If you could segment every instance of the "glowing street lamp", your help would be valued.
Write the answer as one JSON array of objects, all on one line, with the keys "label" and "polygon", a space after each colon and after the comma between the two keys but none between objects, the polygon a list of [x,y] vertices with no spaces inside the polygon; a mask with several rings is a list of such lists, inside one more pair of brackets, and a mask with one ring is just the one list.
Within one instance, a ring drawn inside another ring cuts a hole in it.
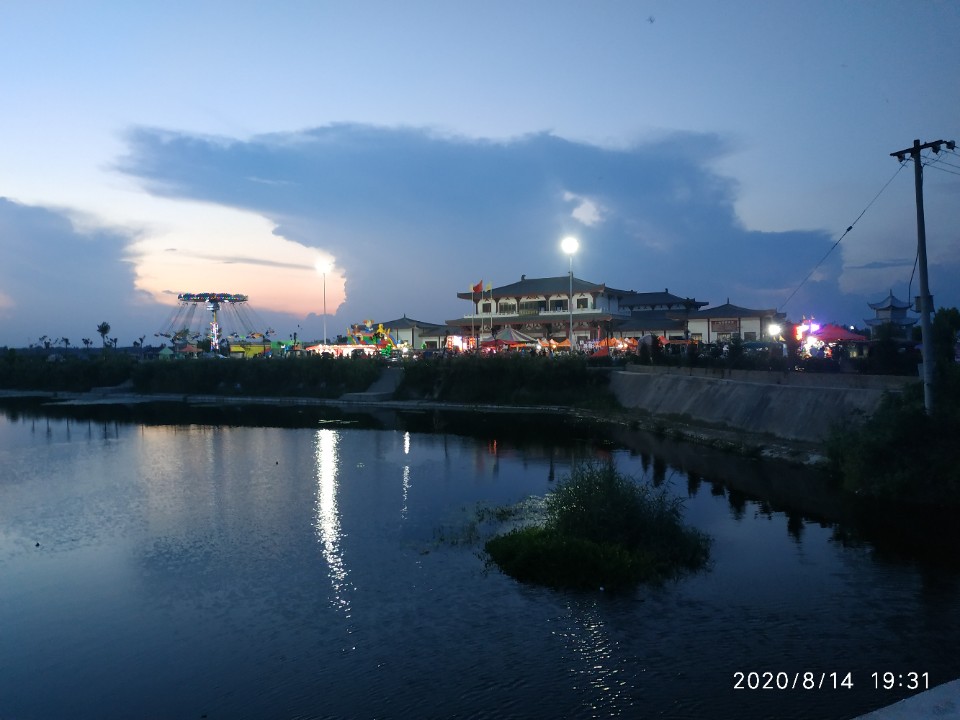
[{"label": "glowing street lamp", "polygon": [[568,236],[561,241],[561,248],[564,253],[568,254],[569,258],[569,338],[571,353],[573,352],[573,345],[574,341],[573,330],[573,281],[572,262],[574,254],[579,250],[579,242],[576,237]]}]

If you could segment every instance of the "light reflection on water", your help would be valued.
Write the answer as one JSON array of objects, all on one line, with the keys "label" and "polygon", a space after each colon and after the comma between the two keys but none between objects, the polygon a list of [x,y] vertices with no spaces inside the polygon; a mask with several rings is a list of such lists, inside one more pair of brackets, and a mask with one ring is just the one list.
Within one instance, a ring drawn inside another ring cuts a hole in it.
[{"label": "light reflection on water", "polygon": [[321,429],[316,432],[316,463],[317,475],[316,530],[321,544],[323,555],[329,569],[329,577],[332,588],[332,604],[345,618],[350,619],[350,602],[349,595],[353,589],[348,578],[349,573],[343,555],[343,549],[341,543],[341,520],[337,503],[339,458],[338,453],[339,431],[330,429]]},{"label": "light reflection on water", "polygon": [[[833,529],[794,513],[780,512],[677,461],[582,440],[541,446],[403,431],[135,425],[0,417],[0,718],[243,717],[503,717],[848,718],[897,699],[866,688],[874,669],[929,671],[936,683],[960,676],[953,649],[960,640],[957,575],[877,560],[869,548],[837,542]],[[576,457],[601,457],[686,497],[686,520],[714,537],[709,571],[628,596],[559,593],[519,585],[483,565],[475,544],[437,540],[438,527],[460,542],[477,503],[497,506],[546,492]],[[734,670],[857,671],[858,690],[846,694],[748,695],[731,691]]]}]

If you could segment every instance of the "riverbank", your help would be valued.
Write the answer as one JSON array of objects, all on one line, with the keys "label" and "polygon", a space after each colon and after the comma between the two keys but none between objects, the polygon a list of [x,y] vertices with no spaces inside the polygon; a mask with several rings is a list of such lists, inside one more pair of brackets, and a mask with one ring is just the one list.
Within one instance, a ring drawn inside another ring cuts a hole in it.
[{"label": "riverbank", "polygon": [[[510,405],[483,403],[461,403],[432,400],[392,400],[393,391],[378,382],[366,392],[350,393],[336,399],[325,399],[304,397],[157,393],[149,394],[131,392],[128,387],[98,388],[88,392],[67,392],[0,390],[0,399],[35,399],[60,406],[100,406],[171,402],[192,405],[218,404],[227,406],[264,405],[279,407],[332,407],[347,410],[369,409],[416,412],[444,411],[541,415],[562,415],[611,424],[619,428],[622,436],[644,431],[659,436],[672,443],[688,443],[746,457],[782,461],[797,465],[816,466],[824,461],[823,447],[820,443],[778,438],[769,433],[753,433],[734,428],[696,423],[689,418],[658,416],[639,408],[614,408],[600,411],[554,405]],[[397,371],[386,371],[384,375],[391,373],[391,383],[396,382]]]},{"label": "riverbank", "polygon": [[960,680],[955,680],[930,689],[886,707],[855,718],[852,720],[925,720],[929,719],[946,720],[960,720]]}]

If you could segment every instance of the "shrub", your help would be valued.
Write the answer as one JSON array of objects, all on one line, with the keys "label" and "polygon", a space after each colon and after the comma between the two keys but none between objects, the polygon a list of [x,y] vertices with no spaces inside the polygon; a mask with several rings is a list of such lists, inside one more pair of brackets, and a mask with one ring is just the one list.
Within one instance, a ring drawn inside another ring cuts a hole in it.
[{"label": "shrub", "polygon": [[605,374],[591,371],[584,356],[545,357],[514,353],[485,357],[470,354],[458,357],[429,359],[407,364],[398,394],[402,398],[422,397],[451,402],[526,405],[546,404],[579,406],[616,405],[607,386],[608,379]]},{"label": "shrub", "polygon": [[960,505],[960,466],[956,461],[956,439],[960,430],[960,368],[952,364],[940,367],[935,387],[935,409],[931,416],[924,411],[922,384],[916,383],[906,387],[902,393],[886,395],[880,407],[862,426],[836,429],[828,441],[827,454],[831,470],[843,488],[856,495],[877,500],[903,502],[920,505]]},{"label": "shrub", "polygon": [[709,541],[702,533],[682,525],[682,501],[668,496],[665,489],[655,489],[618,473],[612,465],[584,464],[574,468],[569,478],[563,479],[547,497],[545,522],[541,525],[521,528],[493,538],[486,543],[485,550],[502,571],[518,580],[560,588],[602,588],[613,590],[629,588],[640,582],[656,582],[702,566],[708,558]]}]

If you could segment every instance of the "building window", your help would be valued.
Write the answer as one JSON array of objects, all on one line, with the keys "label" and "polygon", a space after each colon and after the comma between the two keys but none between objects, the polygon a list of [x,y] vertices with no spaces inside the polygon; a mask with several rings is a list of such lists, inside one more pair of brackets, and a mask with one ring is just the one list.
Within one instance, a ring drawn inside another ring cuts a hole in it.
[{"label": "building window", "polygon": [[744,332],[744,341],[752,342],[757,340],[757,332]]},{"label": "building window", "polygon": [[697,342],[702,342],[702,333],[691,333],[690,335],[690,339]]},{"label": "building window", "polygon": [[567,299],[561,300],[552,300],[550,308],[553,312],[567,311]]},{"label": "building window", "polygon": [[519,307],[519,315],[536,315],[546,309],[546,303],[542,300],[535,300],[533,301],[521,301]]},{"label": "building window", "polygon": [[502,314],[512,314],[516,313],[516,304],[513,302],[501,302],[499,305],[499,312]]},{"label": "building window", "polygon": [[492,303],[488,302],[481,303],[481,312],[484,314],[488,314],[492,312]]},{"label": "building window", "polygon": [[589,298],[577,298],[576,303],[576,309],[581,310],[588,309],[589,305]]}]

